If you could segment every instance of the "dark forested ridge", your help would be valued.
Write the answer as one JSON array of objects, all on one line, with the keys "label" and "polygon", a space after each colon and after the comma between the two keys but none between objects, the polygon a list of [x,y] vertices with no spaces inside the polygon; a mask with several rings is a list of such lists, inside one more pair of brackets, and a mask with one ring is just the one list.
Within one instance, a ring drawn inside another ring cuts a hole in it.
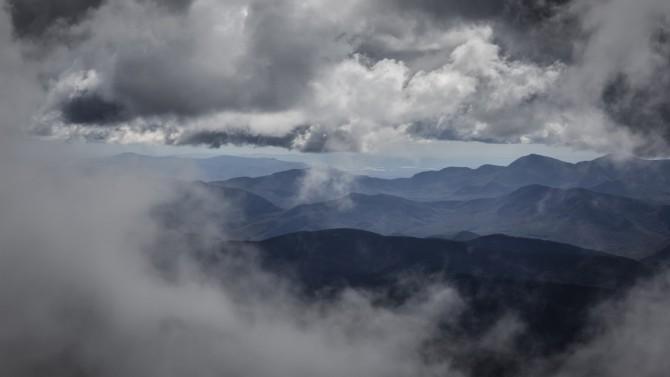
[{"label": "dark forested ridge", "polygon": [[228,256],[254,255],[265,270],[291,278],[310,297],[328,297],[349,288],[377,292],[381,305],[396,305],[410,299],[428,285],[439,283],[453,287],[464,301],[465,305],[456,322],[445,322],[442,335],[436,334],[436,348],[443,341],[471,340],[483,335],[507,315],[516,318],[526,327],[515,338],[509,353],[515,357],[495,355],[492,361],[484,350],[472,349],[473,354],[460,355],[467,368],[483,368],[488,371],[482,375],[513,375],[521,362],[562,352],[567,347],[587,335],[591,328],[589,313],[592,307],[603,300],[620,296],[637,281],[650,276],[651,270],[641,262],[560,243],[498,235],[485,236],[462,242],[449,240],[388,236],[352,229],[335,229],[322,231],[293,233],[255,242],[228,242],[222,245],[219,252],[203,254],[204,269],[216,273],[218,263],[226,261]]}]

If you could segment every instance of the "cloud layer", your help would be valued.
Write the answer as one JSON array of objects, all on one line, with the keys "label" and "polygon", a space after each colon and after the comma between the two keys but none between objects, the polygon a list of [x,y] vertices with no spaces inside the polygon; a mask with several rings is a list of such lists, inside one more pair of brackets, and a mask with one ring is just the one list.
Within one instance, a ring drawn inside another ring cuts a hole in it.
[{"label": "cloud layer", "polygon": [[662,0],[645,0],[632,6],[624,0],[588,1],[420,1],[416,2],[347,0],[336,5],[326,1],[203,0],[160,2],[145,0],[43,2],[7,2],[15,36],[24,46],[24,55],[39,65],[46,97],[33,125],[37,134],[62,138],[81,137],[94,140],[218,146],[226,144],[272,145],[307,151],[373,151],[388,140],[472,140],[496,143],[545,143],[604,151],[623,150],[648,155],[663,155],[667,151],[668,128],[669,6]]}]

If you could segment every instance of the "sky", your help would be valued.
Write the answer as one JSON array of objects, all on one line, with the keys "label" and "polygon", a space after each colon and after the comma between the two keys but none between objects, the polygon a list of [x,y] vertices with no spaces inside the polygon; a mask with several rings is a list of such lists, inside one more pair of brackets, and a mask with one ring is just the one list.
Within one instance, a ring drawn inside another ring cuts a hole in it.
[{"label": "sky", "polygon": [[150,146],[147,153],[184,154],[242,153],[273,154],[308,152],[302,160],[324,160],[323,153],[359,153],[364,156],[430,158],[472,167],[482,163],[504,163],[529,151],[574,161],[614,152],[654,157],[668,156],[670,93],[670,3],[663,0],[645,0],[633,3],[623,0],[463,1],[342,0],[336,3],[323,0],[114,0],[4,0],[12,39],[37,83],[39,100],[24,129],[39,138],[115,145],[120,151]]},{"label": "sky", "polygon": [[278,147],[258,147],[227,145],[216,148],[205,148],[197,146],[170,146],[150,144],[113,144],[101,142],[73,141],[57,142],[51,141],[34,141],[36,144],[69,150],[84,158],[104,158],[126,153],[132,153],[150,156],[177,156],[187,158],[205,158],[224,155],[273,158],[285,161],[301,162],[310,166],[334,168],[352,173],[385,178],[408,177],[425,170],[437,170],[452,166],[475,168],[485,164],[507,165],[520,157],[530,154],[538,154],[551,157],[568,162],[576,162],[590,160],[601,157],[600,153],[587,150],[576,150],[570,147],[548,146],[541,144],[495,144],[476,142],[450,141],[435,141],[420,143],[406,143],[400,148],[391,148],[373,153],[352,152],[305,153]]}]

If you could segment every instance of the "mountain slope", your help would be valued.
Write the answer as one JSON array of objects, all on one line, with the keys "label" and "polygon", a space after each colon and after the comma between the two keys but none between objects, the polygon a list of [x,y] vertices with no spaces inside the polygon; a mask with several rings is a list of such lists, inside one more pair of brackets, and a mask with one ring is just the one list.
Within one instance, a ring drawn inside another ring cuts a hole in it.
[{"label": "mountain slope", "polygon": [[[525,325],[505,350],[516,360],[564,352],[575,342],[583,339],[592,324],[590,315],[592,307],[603,300],[618,294],[650,272],[645,266],[633,260],[609,255],[564,244],[496,235],[479,238],[468,242],[404,237],[390,237],[353,229],[335,229],[326,231],[293,233],[257,242],[229,242],[222,245],[219,252],[207,253],[202,260],[204,270],[216,274],[220,262],[229,260],[228,255],[256,255],[264,269],[285,276],[290,276],[307,295],[328,298],[345,288],[372,289],[381,304],[411,304],[417,293],[427,293],[424,288],[439,286],[452,288],[464,305],[461,313],[445,313],[445,318],[453,318],[441,324],[439,330],[448,345],[460,341],[471,341],[496,329],[501,319],[513,317]],[[476,347],[462,355],[464,363],[491,363]]]},{"label": "mountain slope", "polygon": [[631,281],[647,271],[642,264],[633,260],[560,243],[499,235],[487,236],[464,242],[395,236],[384,236],[369,232],[351,229],[335,229],[313,232],[299,232],[280,236],[257,242],[234,242],[226,244],[225,248],[242,248],[248,245],[259,251],[261,260],[267,268],[278,271],[285,271],[289,267],[302,282],[314,288],[325,287],[343,283],[349,285],[364,285],[387,284],[408,274],[419,273],[427,275],[438,274],[448,278],[469,276],[474,278],[565,284],[604,288],[612,288]]},{"label": "mountain slope", "polygon": [[297,206],[288,210],[257,218],[236,230],[249,239],[261,239],[292,232],[346,227],[366,230],[388,235],[399,234],[423,237],[467,231],[479,234],[503,233],[516,236],[537,238],[569,243],[631,257],[644,257],[648,251],[657,248],[670,237],[670,207],[579,189],[564,190],[535,185],[522,188],[498,198],[464,201],[418,202],[387,195],[374,195],[352,194],[337,200]]},{"label": "mountain slope", "polygon": [[[299,204],[316,202],[338,198],[350,192],[356,177],[334,169],[292,169],[257,178],[247,177],[241,177],[219,182],[212,182],[213,185],[236,188],[257,194],[284,208],[289,208]],[[383,179],[366,177],[368,180],[384,182],[388,181]]]},{"label": "mountain slope", "polygon": [[172,200],[161,205],[154,209],[153,214],[156,220],[165,228],[187,234],[207,234],[207,229],[216,232],[218,237],[226,234],[228,230],[242,226],[256,219],[279,213],[283,210],[262,197],[239,189],[220,187],[201,182],[176,184],[177,192]]},{"label": "mountain slope", "polygon": [[658,269],[665,269],[670,266],[670,242],[666,242],[664,246],[654,253],[646,258],[642,259],[642,262],[651,267]]}]

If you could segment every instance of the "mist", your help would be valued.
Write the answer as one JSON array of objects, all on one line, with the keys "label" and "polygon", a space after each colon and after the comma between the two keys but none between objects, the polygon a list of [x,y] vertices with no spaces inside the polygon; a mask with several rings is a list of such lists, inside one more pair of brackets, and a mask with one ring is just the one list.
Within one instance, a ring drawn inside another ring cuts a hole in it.
[{"label": "mist", "polygon": [[[445,287],[433,291],[422,300],[401,308],[387,309],[376,306],[366,294],[352,291],[333,301],[312,303],[304,301],[289,282],[263,272],[254,265],[251,250],[249,259],[221,265],[216,276],[204,274],[189,254],[187,241],[160,228],[151,214],[153,207],[177,197],[174,183],[149,179],[133,172],[103,171],[84,174],[66,167],[67,154],[45,153],[41,159],[3,159],[2,174],[14,178],[3,181],[1,194],[0,321],[1,374],[19,376],[115,376],[252,375],[256,376],[431,375],[448,367],[424,363],[421,351],[422,344],[434,335],[438,315],[459,306],[457,294]],[[202,229],[198,236],[216,242],[217,231]]]},{"label": "mist", "polygon": [[[499,319],[487,333],[473,340],[440,338],[443,326],[453,325],[466,306],[455,289],[438,282],[427,283],[414,297],[399,305],[380,304],[379,293],[347,289],[330,298],[306,298],[294,281],[262,270],[256,262],[254,249],[245,250],[204,269],[186,232],[163,228],[152,214],[155,207],[177,198],[182,187],[173,181],[146,178],[141,172],[100,171],[83,173],[66,162],[75,157],[61,151],[43,151],[38,159],[18,153],[3,153],[2,174],[14,178],[1,184],[0,252],[0,373],[8,376],[188,376],[331,376],[354,375],[383,376],[470,376],[470,370],[455,362],[465,353],[491,350],[504,354],[514,349],[514,339],[524,332],[524,326],[511,312]],[[518,375],[539,376],[662,376],[667,368],[663,351],[668,346],[667,321],[667,274],[633,288],[626,296],[594,308],[592,336],[561,355],[524,366]],[[198,244],[211,251],[225,236],[225,231],[197,219],[212,203],[205,192],[195,192],[205,205],[195,206],[184,223],[196,225]],[[318,180],[311,179],[309,189],[314,190]],[[433,346],[439,338],[441,347]]]}]

